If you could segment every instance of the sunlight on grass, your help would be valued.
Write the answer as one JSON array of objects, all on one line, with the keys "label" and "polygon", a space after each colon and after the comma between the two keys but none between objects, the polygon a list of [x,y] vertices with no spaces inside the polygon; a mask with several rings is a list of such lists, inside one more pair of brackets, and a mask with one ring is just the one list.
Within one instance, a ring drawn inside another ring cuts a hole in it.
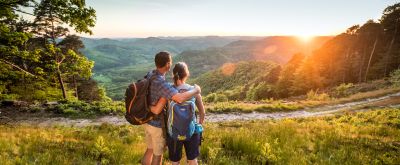
[{"label": "sunlight on grass", "polygon": [[[205,125],[204,140],[201,146],[200,163],[205,164],[319,164],[398,164],[400,160],[400,109],[377,109],[369,112],[355,113],[326,117],[320,117],[304,119],[265,120],[238,122],[209,123]],[[145,149],[144,132],[140,126],[116,126],[104,124],[100,126],[90,126],[83,128],[64,127],[56,126],[52,127],[20,126],[0,125],[0,163],[5,164],[138,164]],[[164,158],[167,164],[171,163]]]}]

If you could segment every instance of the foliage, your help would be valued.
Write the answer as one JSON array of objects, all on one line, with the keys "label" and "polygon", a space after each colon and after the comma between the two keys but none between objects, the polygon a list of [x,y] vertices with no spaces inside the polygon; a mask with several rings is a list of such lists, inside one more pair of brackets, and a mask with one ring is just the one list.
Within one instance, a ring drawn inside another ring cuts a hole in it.
[{"label": "foliage", "polygon": [[108,100],[104,101],[97,101],[90,103],[74,100],[65,100],[60,102],[61,104],[55,106],[48,109],[47,110],[47,111],[51,111],[57,113],[57,114],[61,114],[66,117],[78,118],[93,117],[97,115],[108,115],[112,114],[117,115],[121,115],[125,114],[125,107],[123,102],[113,101]]},{"label": "foliage", "polygon": [[[65,80],[75,79],[75,77],[88,78],[91,76],[91,70],[94,64],[93,62],[88,60],[85,56],[80,54],[79,49],[83,48],[82,42],[80,42],[79,37],[72,35],[68,35],[68,26],[78,32],[88,33],[91,34],[90,28],[94,26],[95,22],[95,11],[90,7],[86,7],[85,2],[81,0],[69,0],[65,1],[51,0],[44,0],[38,1],[28,0],[12,1],[0,1],[1,6],[0,13],[0,80],[3,88],[0,94],[2,98],[23,99],[28,101],[35,100],[50,100],[59,99],[58,94],[60,94],[52,89],[61,89],[63,98],[68,100],[67,93],[70,93],[65,85]],[[33,19],[25,20],[21,17],[20,13],[31,15]],[[61,42],[57,43],[59,37],[65,37]],[[30,93],[21,90],[30,90]],[[76,87],[75,81],[72,81],[75,87]],[[53,80],[58,80],[58,84]]]},{"label": "foliage", "polygon": [[390,74],[390,78],[389,81],[395,86],[400,86],[400,69],[394,71]]},{"label": "foliage", "polygon": [[308,91],[312,89],[316,89],[320,88],[324,86],[324,78],[321,77],[318,69],[314,59],[309,58],[305,58],[298,68],[296,70],[293,76],[294,76],[293,82],[292,86],[289,87],[292,95],[298,95],[303,94]]},{"label": "foliage", "polygon": [[207,106],[207,111],[213,113],[226,113],[233,112],[250,113],[255,111],[258,112],[266,112],[264,113],[271,112],[278,112],[291,111],[298,110],[303,108],[301,105],[297,104],[284,104],[279,101],[274,102],[270,103],[257,104],[242,102],[235,102],[232,101],[228,102],[218,102]]},{"label": "foliage", "polygon": [[349,83],[347,84],[343,83],[338,86],[334,88],[334,96],[337,97],[344,97],[350,95],[349,89],[354,87],[353,83]]},{"label": "foliage", "polygon": [[284,66],[277,83],[277,92],[280,97],[287,97],[292,93],[290,90],[294,85],[294,80],[295,76],[294,75],[296,71],[305,58],[303,54],[295,54],[285,66]]},{"label": "foliage", "polygon": [[226,95],[219,93],[212,93],[208,95],[204,98],[205,103],[206,102],[211,103],[221,102],[228,101],[228,97]]},{"label": "foliage", "polygon": [[96,101],[109,100],[111,99],[106,96],[106,92],[104,87],[98,85],[97,82],[91,79],[87,80],[81,80],[79,83],[78,88],[77,86],[78,99],[81,100],[89,102]]},{"label": "foliage", "polygon": [[67,24],[68,26],[73,28],[76,32],[92,34],[90,28],[95,26],[95,21],[96,17],[95,10],[90,7],[86,7],[85,0],[66,0],[62,1],[54,0],[42,0],[34,10],[35,20],[35,24],[36,24],[34,32],[41,36],[45,38],[50,38],[53,40],[65,35],[68,31],[67,27],[63,27],[63,24]]},{"label": "foliage", "polygon": [[263,81],[259,78],[268,75],[270,70],[276,67],[276,63],[265,61],[243,61],[236,63],[227,63],[218,69],[204,74],[193,80],[189,80],[193,83],[198,84],[202,87],[202,93],[206,95],[212,92],[222,92],[222,91],[236,88],[241,85],[242,87],[250,85],[254,83],[260,83]]},{"label": "foliage", "polygon": [[318,90],[314,91],[315,90],[310,90],[307,94],[307,100],[321,101],[325,101],[330,99],[329,95],[325,93],[318,93]]},{"label": "foliage", "polygon": [[260,84],[252,86],[249,90],[246,95],[246,100],[253,100],[255,101],[270,98],[276,97],[276,89],[274,88],[275,87],[264,82],[261,82]]},{"label": "foliage", "polygon": [[[44,59],[50,66],[49,72],[56,76],[63,94],[63,98],[67,99],[64,83],[63,74],[75,76],[76,75],[88,78],[91,74],[91,70],[94,64],[85,57],[77,54],[75,51],[82,47],[82,44],[77,37],[67,35],[69,31],[68,27],[74,28],[75,32],[92,34],[91,27],[94,27],[96,17],[94,8],[86,7],[85,1],[81,0],[68,0],[64,1],[52,0],[42,0],[34,9],[34,14],[35,18],[34,22],[33,31],[36,35],[44,39],[45,54],[49,58]],[[64,41],[57,45],[56,41],[58,38],[67,36]],[[66,50],[60,51],[62,46]],[[50,39],[50,44],[48,43]]]}]

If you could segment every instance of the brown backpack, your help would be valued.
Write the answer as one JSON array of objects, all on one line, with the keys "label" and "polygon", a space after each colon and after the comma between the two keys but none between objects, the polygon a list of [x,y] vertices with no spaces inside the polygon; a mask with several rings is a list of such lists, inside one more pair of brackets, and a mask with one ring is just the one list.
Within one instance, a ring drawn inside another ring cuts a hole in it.
[{"label": "brown backpack", "polygon": [[135,83],[131,83],[126,90],[125,95],[125,100],[126,112],[125,117],[128,122],[133,125],[140,125],[148,122],[153,119],[155,115],[152,113],[149,106],[150,88],[151,81],[155,79],[155,76],[150,74],[143,79],[138,81]]}]

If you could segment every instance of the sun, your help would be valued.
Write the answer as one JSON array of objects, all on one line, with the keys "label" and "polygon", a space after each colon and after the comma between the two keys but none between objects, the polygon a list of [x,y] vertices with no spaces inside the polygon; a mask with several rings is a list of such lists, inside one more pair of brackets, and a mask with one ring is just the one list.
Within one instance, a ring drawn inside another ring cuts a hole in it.
[{"label": "sun", "polygon": [[297,38],[301,41],[305,43],[307,43],[313,40],[315,36],[311,35],[297,35]]}]

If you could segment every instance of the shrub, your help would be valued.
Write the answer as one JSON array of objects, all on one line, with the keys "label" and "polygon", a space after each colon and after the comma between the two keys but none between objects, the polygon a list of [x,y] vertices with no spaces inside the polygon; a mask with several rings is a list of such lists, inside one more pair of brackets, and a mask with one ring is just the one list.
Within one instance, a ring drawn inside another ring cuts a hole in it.
[{"label": "shrub", "polygon": [[400,69],[396,69],[398,70],[393,71],[390,75],[389,81],[395,86],[399,87],[400,85]]},{"label": "shrub", "polygon": [[222,94],[217,94],[215,98],[214,102],[223,102],[228,101],[228,97],[226,95]]},{"label": "shrub", "polygon": [[323,93],[319,94],[317,89],[315,92],[314,90],[310,90],[307,94],[307,100],[321,101],[325,101],[330,99],[329,95],[325,93]]},{"label": "shrub", "polygon": [[273,86],[269,84],[263,82],[261,83],[250,88],[251,89],[247,92],[246,99],[248,100],[252,100],[256,101],[264,99],[269,98],[276,96],[276,92]]},{"label": "shrub", "polygon": [[228,97],[226,95],[219,93],[212,93],[208,95],[204,98],[204,101],[210,103],[223,102],[228,101]]},{"label": "shrub", "polygon": [[49,109],[50,110],[56,113],[62,114],[71,117],[90,117],[95,115],[114,114],[121,115],[125,113],[125,108],[123,102],[117,101],[102,101],[98,102],[88,103],[82,101],[74,100],[64,100],[59,102],[60,104],[54,107]]},{"label": "shrub", "polygon": [[349,91],[350,87],[351,88],[355,86],[351,83],[349,83],[347,84],[343,83],[341,84],[334,89],[334,93],[335,97],[343,97],[347,96],[351,94]]}]

